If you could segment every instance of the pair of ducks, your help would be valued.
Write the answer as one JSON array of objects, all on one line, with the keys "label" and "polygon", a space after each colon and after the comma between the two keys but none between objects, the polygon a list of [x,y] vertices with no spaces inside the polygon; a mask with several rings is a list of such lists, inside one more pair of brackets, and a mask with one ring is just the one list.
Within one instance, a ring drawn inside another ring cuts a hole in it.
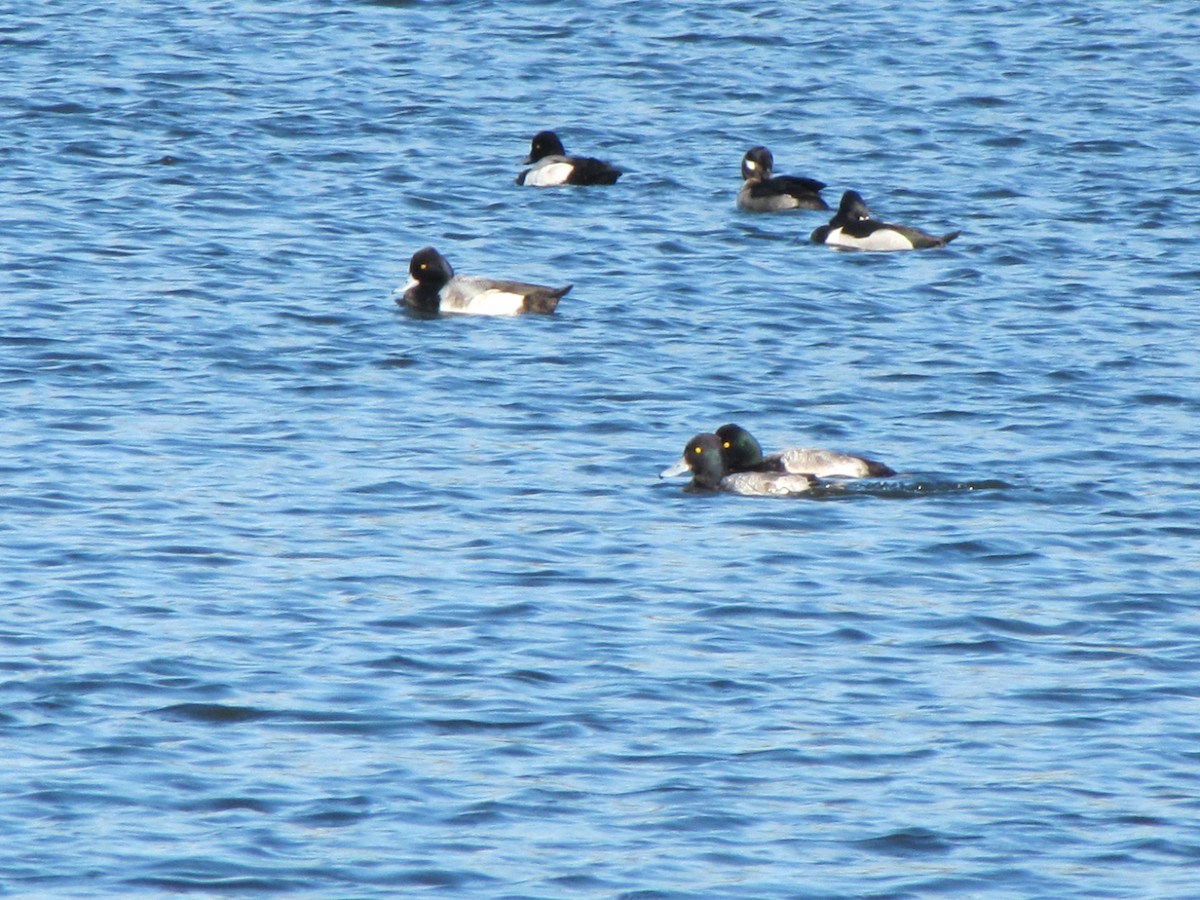
[{"label": "pair of ducks", "polygon": [[[560,288],[473,276],[456,276],[448,261],[431,246],[420,250],[410,259],[409,282],[394,292],[396,302],[424,315],[461,314],[508,316],[529,313],[554,313],[560,299],[573,287],[569,284]],[[845,191],[835,217],[812,233],[812,241],[840,249],[887,251],[943,247],[960,234],[955,232],[938,237],[915,228],[876,220],[857,191]],[[829,209],[819,193],[826,185],[814,179],[773,174],[774,158],[766,147],[752,147],[742,158],[743,184],[736,203],[741,210],[769,212],[796,209]],[[561,185],[613,185],[623,172],[600,159],[567,155],[560,139],[552,130],[535,134],[525,163],[532,165],[517,176],[516,184],[539,187]]]},{"label": "pair of ducks", "polygon": [[[959,235],[957,231],[938,236],[932,235],[914,227],[876,220],[859,193],[849,189],[843,195],[836,213],[827,225],[821,226],[812,232],[810,240],[839,249],[870,251],[895,251],[943,247]],[[773,174],[774,159],[767,147],[759,146],[748,150],[742,161],[743,185],[738,195],[737,206],[744,211],[771,212],[795,209],[825,210],[829,208],[819,192],[827,186],[822,182],[808,178]]]},{"label": "pair of ducks", "polygon": [[[460,314],[506,316],[534,313],[550,314],[556,310],[558,303],[572,288],[571,284],[556,288],[510,280],[456,275],[448,261],[432,246],[417,251],[410,260],[408,284],[394,291],[395,302],[423,315]],[[532,167],[521,172],[515,181],[519,185],[541,187],[563,185],[613,185],[623,172],[609,163],[594,158],[568,156],[557,133],[544,130],[533,137],[529,154],[524,163]]]},{"label": "pair of ducks", "polygon": [[760,444],[749,432],[735,424],[726,424],[711,433],[697,435],[688,443],[679,462],[659,473],[664,478],[692,472],[691,490],[722,491],[743,495],[764,496],[783,496],[801,494],[823,484],[822,479],[885,478],[897,474],[889,466],[874,460],[830,450],[805,448],[790,448],[764,457]]}]

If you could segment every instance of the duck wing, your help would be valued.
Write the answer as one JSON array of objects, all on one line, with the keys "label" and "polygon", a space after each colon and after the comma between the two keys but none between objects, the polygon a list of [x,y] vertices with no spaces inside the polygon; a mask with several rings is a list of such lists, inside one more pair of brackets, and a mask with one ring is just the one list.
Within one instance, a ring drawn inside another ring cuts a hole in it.
[{"label": "duck wing", "polygon": [[885,464],[872,460],[837,451],[813,448],[790,448],[766,458],[765,462],[776,461],[785,471],[793,473],[806,473],[822,477],[844,477],[851,478],[874,477],[889,477],[895,475],[895,471]]}]

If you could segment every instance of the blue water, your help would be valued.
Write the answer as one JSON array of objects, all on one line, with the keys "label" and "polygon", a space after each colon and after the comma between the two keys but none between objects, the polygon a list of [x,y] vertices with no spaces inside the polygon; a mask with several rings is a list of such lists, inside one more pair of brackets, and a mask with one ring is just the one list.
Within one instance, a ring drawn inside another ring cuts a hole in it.
[{"label": "blue water", "polygon": [[[1200,156],[1200,10],[1195,3],[929,3],[426,2],[24,4],[0,13],[0,291],[0,597],[0,894],[72,897],[216,896],[602,898],[1195,897],[1200,854],[1200,353]],[[887,483],[797,500],[694,495],[657,476],[693,434],[732,420],[773,448],[801,443],[866,453],[902,472]],[[946,250],[892,255],[840,254],[806,242],[822,214],[753,215],[735,211],[741,153],[759,142],[773,149],[779,171],[859,190],[881,218],[964,234]],[[390,302],[413,251],[430,243],[463,272],[576,286],[553,318],[416,320]],[[534,191],[512,184],[536,130],[627,170],[614,188]]]}]

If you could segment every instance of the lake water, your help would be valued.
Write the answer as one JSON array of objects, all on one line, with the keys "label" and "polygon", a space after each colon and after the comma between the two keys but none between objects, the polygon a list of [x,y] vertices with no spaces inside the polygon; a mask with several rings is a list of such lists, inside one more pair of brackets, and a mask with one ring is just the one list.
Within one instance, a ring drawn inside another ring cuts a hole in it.
[{"label": "lake water", "polygon": [[[25,4],[0,13],[3,325],[0,329],[0,647],[0,894],[45,897],[221,896],[599,898],[1196,897],[1200,868],[1200,241],[1200,7],[1195,3],[931,3],[423,2]],[[767,447],[832,446],[885,460],[902,474],[885,482],[787,500],[694,494],[657,476],[693,435],[731,420],[748,427]],[[734,209],[742,153],[755,143],[772,148],[779,171],[859,190],[881,218],[964,234],[945,250],[906,254],[840,254],[806,241],[824,214],[752,215]],[[432,243],[463,272],[575,286],[553,317],[418,320],[391,303],[413,251]],[[533,133],[544,128],[627,171],[613,188],[528,190],[513,183]]]}]

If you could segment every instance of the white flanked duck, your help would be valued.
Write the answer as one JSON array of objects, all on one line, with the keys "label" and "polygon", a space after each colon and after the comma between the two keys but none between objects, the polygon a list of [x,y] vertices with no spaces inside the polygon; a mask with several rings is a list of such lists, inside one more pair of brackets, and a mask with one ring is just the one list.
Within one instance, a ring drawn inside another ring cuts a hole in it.
[{"label": "white flanked duck", "polygon": [[779,472],[808,474],[821,478],[882,478],[894,476],[896,472],[886,464],[870,459],[827,449],[793,447],[765,456],[758,441],[743,427],[730,423],[717,429],[725,469],[729,472]]},{"label": "white flanked duck", "polygon": [[530,153],[524,163],[533,167],[520,172],[515,181],[519,185],[540,187],[564,185],[613,185],[623,172],[605,161],[593,158],[567,155],[563,145],[556,133],[552,131],[541,131],[532,139]]},{"label": "white flanked duck", "polygon": [[447,260],[433,247],[425,247],[415,253],[411,259],[409,269],[410,281],[393,292],[396,303],[426,315],[449,314],[496,316],[509,316],[527,313],[554,313],[560,299],[573,287],[569,283],[560,289],[508,280],[456,275]]},{"label": "white flanked duck", "polygon": [[850,190],[843,194],[837,212],[827,225],[820,226],[812,232],[811,241],[844,250],[849,249],[865,251],[894,251],[935,248],[943,247],[959,235],[958,230],[938,237],[914,227],[883,222],[874,218],[862,197],[855,191]]}]

